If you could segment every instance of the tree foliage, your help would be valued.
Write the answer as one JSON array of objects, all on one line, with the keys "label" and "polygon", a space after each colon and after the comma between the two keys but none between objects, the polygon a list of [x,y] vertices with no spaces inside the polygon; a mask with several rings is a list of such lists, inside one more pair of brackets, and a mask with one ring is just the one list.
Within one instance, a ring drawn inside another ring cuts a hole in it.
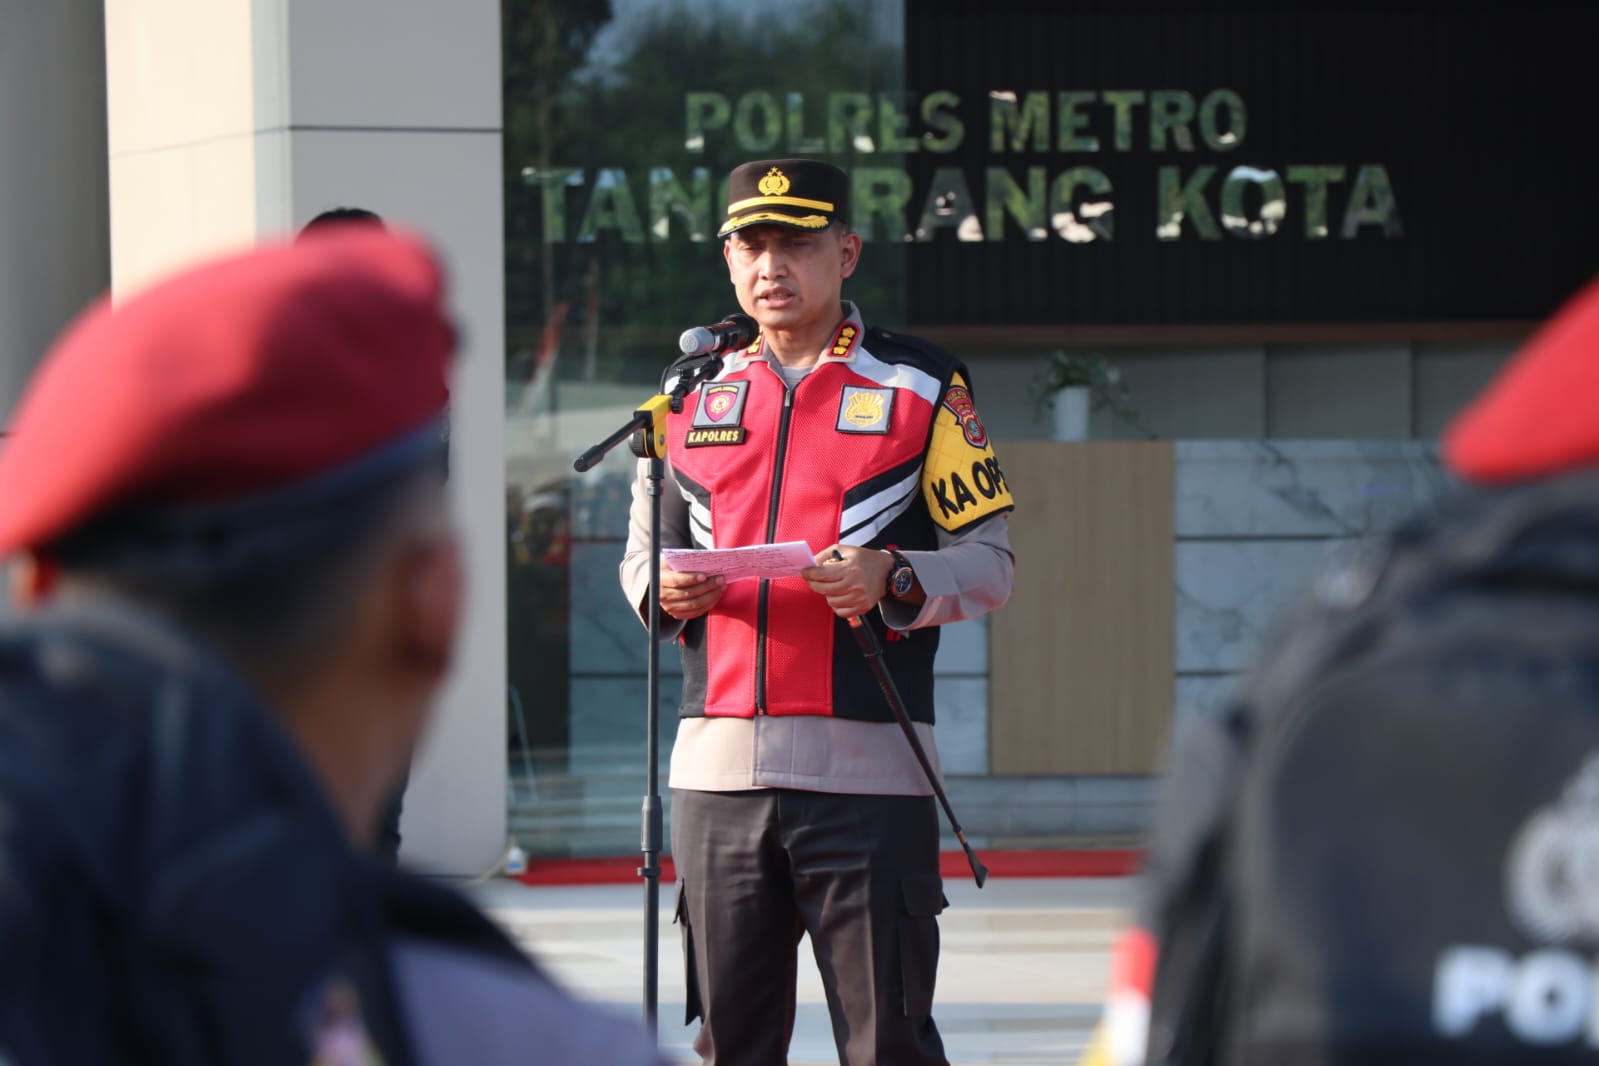
[{"label": "tree foliage", "polygon": [[[649,381],[661,366],[660,344],[686,325],[719,317],[734,308],[716,241],[690,242],[676,217],[669,239],[629,243],[612,227],[585,243],[575,239],[602,167],[625,170],[631,195],[647,227],[651,167],[669,168],[686,188],[696,167],[710,172],[712,228],[721,220],[727,171],[751,156],[726,127],[708,136],[699,152],[685,145],[685,93],[716,91],[732,101],[753,90],[802,95],[811,126],[825,122],[828,93],[846,91],[879,94],[900,89],[903,62],[899,43],[874,30],[870,0],[795,2],[779,13],[757,15],[707,2],[664,4],[617,26],[608,0],[503,0],[507,321],[513,350],[537,335],[559,305],[566,305],[565,338],[598,337],[600,378]],[[869,244],[860,272],[845,287],[872,321],[895,321],[903,305],[903,251],[891,245]],[[545,233],[544,190],[526,177],[565,167],[581,171],[583,184],[567,188],[565,233]],[[561,377],[577,373],[582,361],[562,357]],[[893,157],[871,156],[863,161],[893,166]],[[792,154],[781,139],[768,156]],[[848,169],[857,159],[834,156],[829,159]]]}]

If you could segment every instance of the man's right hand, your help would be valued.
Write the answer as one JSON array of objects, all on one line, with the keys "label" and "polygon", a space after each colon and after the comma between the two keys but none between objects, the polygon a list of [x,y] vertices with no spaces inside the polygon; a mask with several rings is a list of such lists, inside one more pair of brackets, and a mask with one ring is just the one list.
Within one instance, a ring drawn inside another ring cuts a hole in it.
[{"label": "man's right hand", "polygon": [[708,576],[703,574],[678,572],[663,563],[660,572],[660,600],[662,612],[675,620],[686,621],[701,616],[713,608],[725,591],[726,579],[720,575]]}]

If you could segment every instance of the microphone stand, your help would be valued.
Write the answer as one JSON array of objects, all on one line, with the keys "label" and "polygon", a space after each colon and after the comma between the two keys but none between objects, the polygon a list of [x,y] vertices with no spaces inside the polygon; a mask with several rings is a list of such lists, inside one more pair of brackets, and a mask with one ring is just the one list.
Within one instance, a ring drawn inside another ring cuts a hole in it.
[{"label": "microphone stand", "polygon": [[676,370],[678,379],[671,389],[646,400],[623,426],[580,455],[573,467],[579,474],[590,469],[623,440],[628,440],[634,455],[647,460],[646,489],[650,504],[649,533],[648,650],[646,720],[646,788],[642,806],[641,833],[643,864],[635,871],[645,881],[644,979],[643,1002],[645,1020],[652,1037],[656,1034],[658,994],[659,858],[663,834],[663,814],[658,782],[659,733],[661,497],[667,439],[666,415],[683,411],[683,400],[698,384],[719,374],[723,360],[718,353],[697,364],[684,357],[670,366],[662,385]]}]

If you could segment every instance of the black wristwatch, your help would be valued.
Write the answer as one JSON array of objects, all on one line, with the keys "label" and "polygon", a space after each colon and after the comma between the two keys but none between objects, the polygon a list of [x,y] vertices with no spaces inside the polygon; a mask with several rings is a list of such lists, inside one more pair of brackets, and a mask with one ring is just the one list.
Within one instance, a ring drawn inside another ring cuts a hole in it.
[{"label": "black wristwatch", "polygon": [[887,581],[887,593],[896,599],[902,599],[910,593],[914,585],[915,575],[910,563],[898,550],[889,550],[892,562]]}]

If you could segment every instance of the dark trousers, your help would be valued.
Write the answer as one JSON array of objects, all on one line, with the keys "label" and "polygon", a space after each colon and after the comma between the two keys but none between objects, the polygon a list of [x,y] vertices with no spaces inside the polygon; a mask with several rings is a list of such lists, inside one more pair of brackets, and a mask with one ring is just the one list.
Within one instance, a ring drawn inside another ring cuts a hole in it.
[{"label": "dark trousers", "polygon": [[672,854],[679,881],[677,920],[683,927],[688,1007],[685,1022],[703,1019],[694,1045],[707,1066],[780,1066],[785,1063],[794,1020],[798,942],[808,933],[824,986],[841,1064],[848,1066],[948,1066],[931,1012],[939,948],[937,917],[945,905],[938,868],[938,820],[933,797],[867,796],[776,790],[721,793],[674,790],[671,823]]}]

